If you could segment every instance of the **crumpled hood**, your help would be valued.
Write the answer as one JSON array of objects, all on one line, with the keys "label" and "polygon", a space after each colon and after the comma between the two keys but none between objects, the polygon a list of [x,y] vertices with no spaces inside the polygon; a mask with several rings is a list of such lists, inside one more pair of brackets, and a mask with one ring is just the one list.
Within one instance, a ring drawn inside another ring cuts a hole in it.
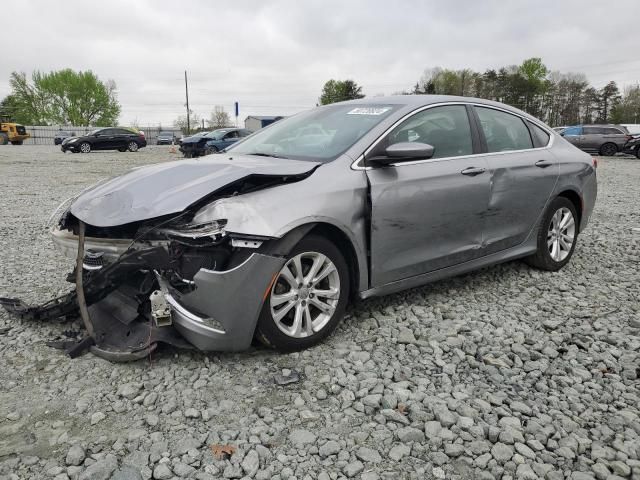
[{"label": "crumpled hood", "polygon": [[167,162],[134,169],[125,174],[94,186],[78,196],[71,205],[70,210],[73,215],[87,224],[100,227],[115,226],[181,212],[189,206],[206,196],[233,182],[252,175],[266,175],[283,176],[300,175],[311,171],[317,166],[317,162],[302,161],[253,156],[233,156],[227,155],[210,155],[202,158]]}]

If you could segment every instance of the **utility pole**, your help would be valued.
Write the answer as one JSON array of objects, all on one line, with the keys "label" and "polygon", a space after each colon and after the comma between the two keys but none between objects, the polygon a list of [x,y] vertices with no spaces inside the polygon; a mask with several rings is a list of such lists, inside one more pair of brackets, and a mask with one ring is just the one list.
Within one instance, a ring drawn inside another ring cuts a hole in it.
[{"label": "utility pole", "polygon": [[187,73],[186,69],[184,73],[185,79],[185,92],[186,96],[187,124],[187,134],[191,133],[190,132],[190,112],[189,105],[188,88],[187,77]]}]

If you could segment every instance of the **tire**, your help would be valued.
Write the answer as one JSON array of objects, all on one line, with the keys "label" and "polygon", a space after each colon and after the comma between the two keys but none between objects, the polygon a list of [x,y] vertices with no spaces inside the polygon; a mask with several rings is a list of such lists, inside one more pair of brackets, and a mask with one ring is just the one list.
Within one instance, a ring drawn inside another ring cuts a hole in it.
[{"label": "tire", "polygon": [[[536,268],[549,271],[558,271],[568,263],[574,252],[578,237],[578,217],[575,207],[571,201],[564,197],[557,197],[551,202],[544,215],[537,236],[537,253],[525,259],[528,264]],[[566,222],[564,226],[558,228],[558,220],[562,224]],[[565,216],[570,214],[570,219]]]},{"label": "tire", "polygon": [[91,149],[91,145],[87,142],[82,142],[79,146],[79,151],[82,153],[90,153]]},{"label": "tire", "polygon": [[[301,240],[288,255],[286,264],[277,275],[261,311],[256,328],[256,337],[264,344],[284,352],[302,350],[318,344],[332,332],[343,318],[349,296],[349,272],[347,264],[340,250],[331,242],[323,237],[310,235]],[[321,274],[329,269],[330,273],[313,283],[309,282],[301,288],[290,283],[300,282],[296,269],[295,264],[301,265],[304,283],[311,280],[308,276],[314,266]],[[336,292],[330,295],[319,295],[318,292],[327,292],[331,290]],[[300,319],[297,331],[295,321],[298,314]],[[277,314],[283,314],[282,319],[275,319]]]},{"label": "tire", "polygon": [[640,147],[639,145],[636,149],[635,154],[636,158],[640,159]]},{"label": "tire", "polygon": [[218,151],[218,149],[214,146],[210,147],[207,147],[205,150],[204,155],[208,155],[217,153]]},{"label": "tire", "polygon": [[599,154],[603,156],[613,156],[618,152],[618,148],[616,144],[612,143],[605,143],[600,147]]},{"label": "tire", "polygon": [[8,143],[8,136],[6,133],[2,132],[0,132],[0,145],[7,145]]},{"label": "tire", "polygon": [[23,145],[23,141],[12,141],[11,144],[14,145]]},{"label": "tire", "polygon": [[127,150],[127,148],[125,147],[123,148],[118,148],[118,151],[121,152],[126,152]]},{"label": "tire", "polygon": [[183,158],[188,158],[186,159],[193,158],[193,154],[190,152],[184,152],[183,154]]},{"label": "tire", "polygon": [[131,152],[137,152],[139,148],[138,144],[136,142],[132,141],[128,143],[127,149]]}]

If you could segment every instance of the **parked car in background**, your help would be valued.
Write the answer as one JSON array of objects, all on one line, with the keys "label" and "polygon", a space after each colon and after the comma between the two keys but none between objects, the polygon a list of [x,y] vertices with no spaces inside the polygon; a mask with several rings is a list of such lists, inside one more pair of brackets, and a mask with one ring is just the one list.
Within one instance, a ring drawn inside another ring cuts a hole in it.
[{"label": "parked car in background", "polygon": [[75,136],[75,132],[64,131],[60,130],[55,134],[54,139],[54,143],[55,145],[59,145],[67,138]]},{"label": "parked car in background", "polygon": [[619,124],[624,127],[625,127],[630,134],[634,136],[639,135],[640,135],[640,124]]},{"label": "parked car in background", "polygon": [[[202,351],[240,350],[248,348],[254,338],[286,352],[316,345],[330,334],[341,321],[349,300],[384,295],[505,261],[523,258],[535,268],[557,272],[570,261],[579,238],[589,221],[598,193],[594,158],[562,140],[543,122],[508,105],[476,98],[430,95],[371,97],[327,105],[284,119],[229,147],[225,154],[145,166],[87,189],[74,198],[51,231],[55,244],[80,265],[79,244],[104,262],[83,285],[83,273],[77,274],[76,288],[83,293],[90,311],[83,319],[102,319],[101,329],[110,335],[95,335],[96,350],[119,345],[141,358],[160,341],[180,345],[178,334]],[[52,302],[33,308],[15,299],[0,299],[5,308],[40,318]],[[77,295],[54,304],[59,315],[77,308]]]},{"label": "parked car in background", "polygon": [[123,152],[128,150],[134,152],[140,148],[145,147],[147,143],[143,133],[123,128],[114,128],[108,127],[95,130],[87,135],[83,136],[66,138],[61,144],[61,149],[63,152],[70,151],[74,153],[88,153],[93,150],[117,150]]},{"label": "parked car in background", "polygon": [[625,144],[631,137],[628,131],[625,127],[618,125],[603,124],[601,125],[582,125],[567,127],[561,134],[566,140],[582,150],[589,153],[596,153],[603,156],[612,156],[619,152],[622,152]]},{"label": "parked car in background", "polygon": [[557,126],[559,127],[554,127],[553,130],[557,132],[559,134],[561,134],[569,127],[565,126]]},{"label": "parked car in background", "polygon": [[156,144],[159,145],[165,145],[173,144],[176,139],[175,134],[171,131],[162,131],[158,133]]},{"label": "parked car in background", "polygon": [[208,134],[212,132],[209,131],[202,131],[196,133],[192,135],[182,135],[178,140],[178,145],[180,145],[181,146],[184,141],[188,139],[194,138],[198,138]]},{"label": "parked car in background", "polygon": [[635,155],[640,160],[640,132],[639,134],[631,135],[631,137],[626,143],[623,148],[623,152],[628,154]]},{"label": "parked car in background", "polygon": [[251,133],[248,129],[232,128],[225,128],[212,131],[198,137],[194,136],[183,140],[180,150],[185,158],[197,157],[219,152],[228,147],[242,138],[249,136]]}]

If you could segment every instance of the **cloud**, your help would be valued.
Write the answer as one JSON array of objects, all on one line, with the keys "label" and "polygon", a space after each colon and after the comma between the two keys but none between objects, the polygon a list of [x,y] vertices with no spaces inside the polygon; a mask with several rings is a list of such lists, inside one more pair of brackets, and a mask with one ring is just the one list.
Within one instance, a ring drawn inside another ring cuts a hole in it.
[{"label": "cloud", "polygon": [[3,38],[11,39],[11,48],[4,49],[0,70],[0,97],[9,93],[8,79],[11,72],[69,68],[94,71],[100,78],[116,80],[123,109],[120,123],[167,124],[184,112],[184,69],[189,70],[191,107],[201,116],[208,116],[215,105],[222,105],[232,113],[234,100],[240,101],[241,119],[250,114],[289,114],[315,106],[323,83],[330,78],[353,79],[362,85],[367,95],[388,94],[411,87],[426,68],[437,66],[481,70],[519,63],[530,56],[540,56],[552,70],[584,72],[596,87],[614,79],[623,86],[640,80],[640,60],[627,60],[629,48],[637,43],[635,16],[622,13],[635,11],[637,1],[631,0],[609,4],[578,1],[422,1],[341,0],[305,1],[284,0],[235,2],[123,0],[96,1],[66,0],[63,4],[42,0],[12,3],[11,21],[3,24]]}]

